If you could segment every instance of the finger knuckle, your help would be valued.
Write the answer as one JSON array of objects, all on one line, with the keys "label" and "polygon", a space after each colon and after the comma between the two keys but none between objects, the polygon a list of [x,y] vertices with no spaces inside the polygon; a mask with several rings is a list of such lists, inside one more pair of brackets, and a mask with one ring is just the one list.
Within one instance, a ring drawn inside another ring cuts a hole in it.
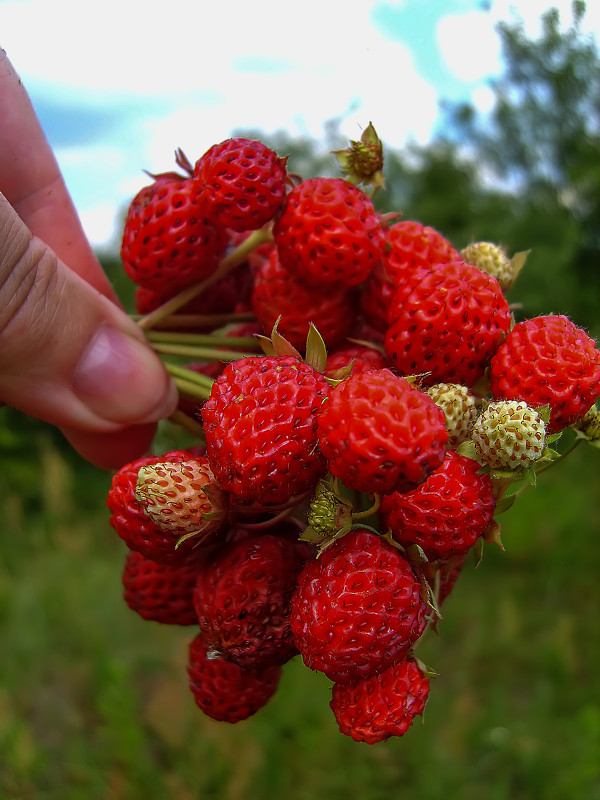
[{"label": "finger knuckle", "polygon": [[23,229],[9,230],[0,237],[0,334],[3,344],[3,363],[10,352],[7,348],[7,343],[28,341],[35,342],[38,334],[47,326],[48,318],[52,313],[52,298],[56,298],[60,291],[58,285],[58,264],[56,256],[40,241]]}]

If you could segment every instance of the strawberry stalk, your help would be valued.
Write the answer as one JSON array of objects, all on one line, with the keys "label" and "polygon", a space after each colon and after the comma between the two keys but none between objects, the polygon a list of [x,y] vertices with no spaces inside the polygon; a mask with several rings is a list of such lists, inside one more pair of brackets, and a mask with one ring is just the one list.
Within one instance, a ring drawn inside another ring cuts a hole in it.
[{"label": "strawberry stalk", "polygon": [[[184,328],[203,329],[218,329],[230,324],[237,324],[256,320],[254,315],[251,311],[226,314],[201,314],[177,315],[176,322],[178,329]],[[170,316],[162,320],[158,320],[153,326],[153,330],[169,329],[173,323]],[[132,315],[131,317],[135,322],[139,322],[143,319],[143,315]]]},{"label": "strawberry stalk", "polygon": [[167,370],[174,379],[184,381],[190,384],[194,384],[201,388],[205,389],[209,394],[212,387],[213,379],[189,369],[174,364],[170,362],[163,362]]},{"label": "strawberry stalk", "polygon": [[261,348],[255,337],[245,337],[223,336],[208,334],[185,333],[177,332],[162,332],[148,331],[146,335],[148,340],[152,343],[163,344],[172,343],[172,344],[195,345],[202,347],[218,347],[252,349],[261,352]]},{"label": "strawberry stalk", "polygon": [[251,233],[244,241],[229,254],[221,260],[215,272],[206,279],[187,288],[153,311],[141,318],[137,324],[144,330],[149,330],[166,319],[199,295],[205,290],[223,278],[230,272],[245,261],[247,257],[254,249],[263,244],[273,241],[270,225]]},{"label": "strawberry stalk", "polygon": [[173,378],[179,393],[191,399],[205,400],[210,396],[212,384],[212,379],[168,362],[164,362],[167,370]]},{"label": "strawberry stalk", "polygon": [[178,356],[204,361],[233,361],[246,358],[249,354],[238,351],[188,345],[183,344],[161,343],[153,343],[153,349],[160,354]]},{"label": "strawberry stalk", "polygon": [[168,418],[170,422],[187,431],[202,441],[204,440],[204,431],[203,426],[199,422],[177,409],[176,409],[170,417]]}]

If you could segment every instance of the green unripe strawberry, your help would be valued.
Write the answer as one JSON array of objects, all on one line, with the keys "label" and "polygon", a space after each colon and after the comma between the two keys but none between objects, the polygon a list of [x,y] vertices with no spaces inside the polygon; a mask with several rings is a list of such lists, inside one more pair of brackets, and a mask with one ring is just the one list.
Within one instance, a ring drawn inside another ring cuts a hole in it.
[{"label": "green unripe strawberry", "polygon": [[598,446],[600,445],[600,410],[594,403],[583,417],[572,426],[584,438]]},{"label": "green unripe strawberry", "polygon": [[461,259],[475,266],[498,281],[503,291],[510,289],[514,284],[518,274],[524,263],[524,254],[518,254],[511,260],[503,248],[498,245],[489,242],[481,241],[469,245],[460,252]]},{"label": "green unripe strawberry", "polygon": [[426,392],[442,410],[446,417],[446,426],[449,437],[447,447],[454,450],[458,445],[470,438],[473,426],[479,412],[476,398],[467,387],[460,384],[448,383],[439,383],[430,387]]},{"label": "green unripe strawberry", "polygon": [[488,465],[493,470],[506,470],[527,469],[545,454],[546,432],[546,424],[540,413],[521,401],[498,401],[490,403],[480,414],[473,426],[472,438],[481,461]]}]

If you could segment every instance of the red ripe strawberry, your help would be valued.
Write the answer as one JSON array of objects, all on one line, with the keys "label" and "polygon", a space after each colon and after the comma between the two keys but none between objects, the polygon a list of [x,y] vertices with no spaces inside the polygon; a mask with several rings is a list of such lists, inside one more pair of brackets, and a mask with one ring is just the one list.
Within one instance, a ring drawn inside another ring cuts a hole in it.
[{"label": "red ripe strawberry", "polygon": [[304,180],[289,192],[274,226],[273,233],[281,261],[290,272],[316,285],[333,284],[345,289],[363,283],[381,259],[385,240],[382,227],[371,201],[363,191],[344,179],[319,177]]},{"label": "red ripe strawberry", "polygon": [[385,348],[396,369],[403,375],[427,373],[423,383],[430,385],[441,382],[463,384],[469,387],[482,376],[492,356],[509,330],[511,319],[509,306],[496,279],[461,261],[455,261],[448,264],[439,264],[433,270],[418,269],[394,292],[389,311],[389,325],[385,339]]},{"label": "red ripe strawberry", "polygon": [[427,607],[421,596],[421,585],[408,561],[390,544],[374,533],[359,528],[350,532],[327,547],[317,559],[308,561],[298,577],[298,586],[292,598],[290,624],[295,643],[307,667],[325,673],[331,680],[345,682],[379,672],[402,657],[421,635],[425,627]]},{"label": "red ripe strawberry", "polygon": [[344,339],[350,332],[356,317],[356,297],[345,290],[333,288],[326,292],[317,292],[295,273],[288,270],[281,264],[277,250],[273,249],[255,273],[252,295],[252,308],[264,331],[270,333],[276,321],[281,317],[278,327],[279,332],[298,350],[304,351],[309,327],[311,322],[317,327],[327,347],[332,347]]},{"label": "red ripe strawberry", "polygon": [[139,471],[141,467],[158,463],[163,460],[172,461],[185,461],[190,455],[186,450],[168,451],[162,456],[144,457],[124,465],[113,477],[106,501],[111,514],[110,523],[129,548],[158,563],[172,565],[179,564],[202,557],[202,548],[198,548],[193,538],[184,541],[175,549],[175,545],[179,537],[168,531],[163,530],[147,517],[142,507],[135,498],[135,490]]},{"label": "red ripe strawberry", "polygon": [[157,564],[139,553],[129,550],[127,555],[122,576],[124,599],[129,608],[136,612],[144,619],[165,624],[182,625],[197,625],[197,618],[193,601],[193,594],[199,567],[197,563],[176,565]]},{"label": "red ripe strawberry", "polygon": [[199,570],[194,595],[196,611],[201,633],[207,646],[222,656],[245,668],[253,669],[282,665],[297,653],[289,626],[289,604],[299,573],[311,552],[306,544],[280,536],[264,533],[250,536],[226,545]]},{"label": "red ripe strawberry", "polygon": [[467,552],[484,532],[492,520],[495,508],[495,503],[489,474],[479,474],[480,465],[477,461],[449,450],[444,461],[425,481],[412,491],[388,494],[382,498],[379,511],[382,530],[391,529],[393,538],[405,547],[415,544],[422,548],[429,560],[447,560],[453,556]]},{"label": "red ripe strawberry", "polygon": [[385,232],[387,245],[382,262],[377,266],[366,282],[361,297],[361,309],[373,326],[380,330],[385,331],[387,324],[388,311],[392,296],[397,287],[418,268],[430,269],[441,263],[448,263],[460,258],[459,253],[445,237],[436,230],[417,221],[401,220],[388,228]]},{"label": "red ripe strawberry", "polygon": [[164,173],[157,176],[152,184],[143,188],[134,198],[128,210],[122,237],[121,254],[125,271],[134,282],[140,286],[158,292],[169,292],[173,294],[191,284],[207,277],[215,271],[227,245],[227,235],[222,228],[216,227],[197,198],[197,193],[191,178],[172,173]]},{"label": "red ripe strawberry", "polygon": [[200,633],[190,644],[187,670],[189,678],[189,686],[198,707],[208,716],[217,721],[236,723],[247,719],[267,704],[277,689],[281,675],[281,667],[273,667],[256,671],[247,670],[208,651]]},{"label": "red ripe strawberry", "polygon": [[196,188],[206,200],[212,209],[211,213],[221,226],[226,226],[237,232],[256,230],[271,220],[280,207],[285,197],[287,176],[286,163],[287,158],[282,158],[261,142],[237,136],[214,145],[197,161],[194,170],[194,181]]},{"label": "red ripe strawberry", "polygon": [[490,374],[491,388],[494,399],[524,400],[530,407],[550,406],[550,421],[545,432],[552,434],[581,419],[600,395],[600,353],[593,339],[562,314],[535,317],[516,324],[492,358]]},{"label": "red ripe strawberry", "polygon": [[207,451],[213,472],[224,490],[230,493],[238,504],[276,505],[286,503],[294,496],[310,490],[324,473],[327,465],[317,449],[316,419],[329,387],[325,378],[310,366],[292,357],[258,356],[244,358],[229,364],[213,385],[210,397],[201,410],[206,437]]},{"label": "red ripe strawberry", "polygon": [[331,390],[318,420],[319,448],[327,460],[329,471],[348,487],[359,491],[384,493],[411,489],[419,484],[443,462],[448,437],[444,414],[431,398],[413,387],[406,379],[396,376],[388,368],[353,374]]},{"label": "red ripe strawberry", "polygon": [[390,366],[389,360],[385,354],[377,349],[360,344],[351,344],[349,343],[340,345],[329,352],[324,373],[327,377],[331,377],[336,372],[352,365],[350,374],[388,368]]},{"label": "red ripe strawberry", "polygon": [[355,741],[373,744],[403,735],[413,723],[415,717],[423,713],[429,694],[429,680],[423,673],[413,659],[407,658],[392,665],[380,673],[348,683],[335,683],[332,689],[332,698],[330,706],[333,711],[341,733],[352,737]]}]

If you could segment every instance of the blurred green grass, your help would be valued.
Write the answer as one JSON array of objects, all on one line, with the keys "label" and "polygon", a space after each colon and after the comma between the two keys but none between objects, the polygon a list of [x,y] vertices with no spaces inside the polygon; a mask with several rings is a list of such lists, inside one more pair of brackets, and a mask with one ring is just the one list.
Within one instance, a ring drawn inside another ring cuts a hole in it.
[{"label": "blurred green grass", "polygon": [[270,704],[252,719],[234,726],[210,721],[194,706],[185,675],[187,646],[195,630],[165,627],[141,620],[125,606],[121,596],[121,571],[126,549],[110,527],[104,501],[111,477],[77,460],[43,426],[30,423],[26,452],[23,437],[12,442],[5,424],[0,477],[4,525],[0,541],[0,797],[52,800],[278,799],[353,798],[372,800],[417,796],[423,800],[598,800],[600,796],[600,634],[599,626],[600,526],[600,453],[583,444],[564,463],[549,471],[502,517],[505,552],[488,545],[479,568],[467,566],[445,606],[439,636],[430,635],[418,654],[438,672],[424,717],[402,738],[370,747],[340,735],[329,707],[330,683],[295,660],[286,665],[280,688]]}]

